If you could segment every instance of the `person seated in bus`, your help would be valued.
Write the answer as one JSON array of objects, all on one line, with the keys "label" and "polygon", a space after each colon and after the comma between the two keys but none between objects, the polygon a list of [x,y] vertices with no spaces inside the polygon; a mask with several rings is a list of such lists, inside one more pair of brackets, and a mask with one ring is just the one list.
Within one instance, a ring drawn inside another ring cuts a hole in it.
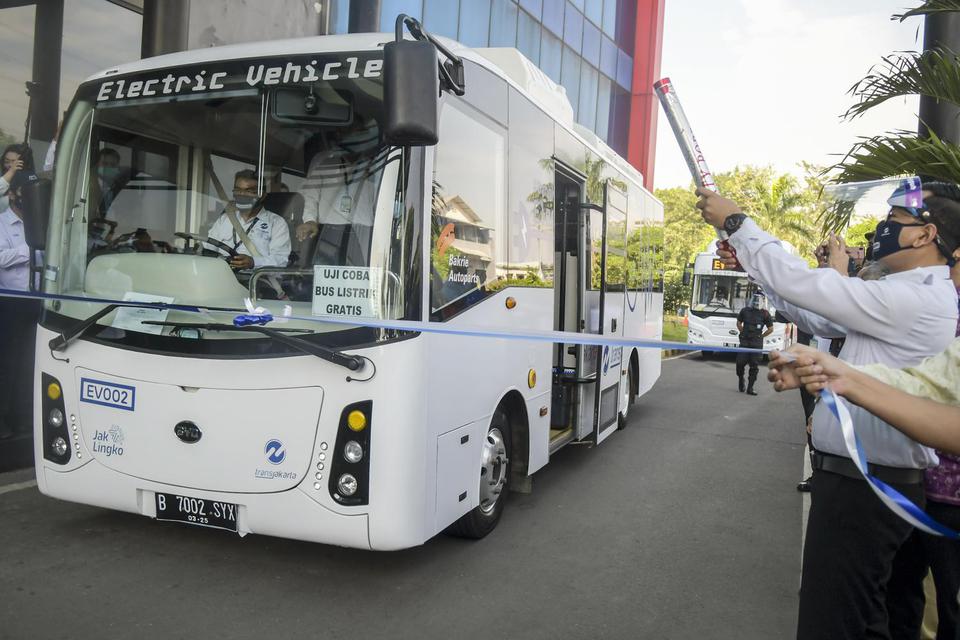
[{"label": "person seated in bus", "polygon": [[120,155],[118,150],[108,147],[99,150],[93,171],[91,188],[92,194],[91,202],[95,203],[98,218],[105,219],[116,197],[130,181],[133,176],[133,169],[120,167]]},{"label": "person seated in bus", "polygon": [[707,305],[708,308],[718,309],[725,308],[729,309],[728,297],[728,293],[726,288],[718,286],[715,290],[714,295]]},{"label": "person seated in bus", "polygon": [[[208,239],[216,240],[232,248],[237,254],[229,259],[230,266],[236,270],[264,267],[286,267],[292,250],[288,226],[282,217],[263,208],[258,200],[257,175],[253,170],[243,170],[236,173],[233,190],[233,197],[208,232]],[[205,244],[206,248],[223,253],[223,249],[211,244]]]},{"label": "person seated in bus", "polygon": [[[300,241],[320,235],[318,251],[322,260],[326,244],[327,260],[344,264],[344,250],[351,255],[351,262],[365,263],[362,257],[355,254],[368,244],[376,205],[378,174],[382,169],[376,161],[379,156],[376,152],[379,142],[379,134],[374,121],[355,117],[350,126],[342,131],[333,131],[328,138],[328,146],[314,155],[310,161],[306,177],[301,190],[305,203],[302,224],[296,228],[296,239]],[[325,226],[333,227],[328,234],[323,231]]]}]

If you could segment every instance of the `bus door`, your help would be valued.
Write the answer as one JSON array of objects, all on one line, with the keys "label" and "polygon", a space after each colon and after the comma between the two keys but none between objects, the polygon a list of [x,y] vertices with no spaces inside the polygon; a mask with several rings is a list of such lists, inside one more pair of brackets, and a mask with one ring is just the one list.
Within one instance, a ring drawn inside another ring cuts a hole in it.
[{"label": "bus door", "polygon": [[[601,334],[605,336],[624,336],[627,274],[627,214],[627,196],[609,180],[605,186],[605,229],[601,267],[602,277],[601,288]],[[626,396],[622,385],[629,384],[625,375],[626,365],[623,361],[623,345],[609,345],[600,348],[600,360],[598,367],[600,384],[595,392],[598,397],[596,401],[597,411],[594,419],[595,439],[598,443],[611,434],[621,408],[620,404]]]},{"label": "bus door", "polygon": [[[577,333],[583,330],[582,298],[584,271],[581,235],[583,188],[583,179],[574,172],[565,170],[558,165],[555,175],[555,262],[556,266],[554,320],[554,330]],[[592,380],[583,376],[584,349],[582,345],[559,343],[554,345],[550,449],[554,451],[567,442],[581,435],[581,386],[592,385]]]},{"label": "bus door", "polygon": [[[597,319],[594,332],[604,336],[623,336],[624,299],[626,260],[626,196],[608,181],[604,184],[603,205],[598,210],[591,210],[591,224],[584,229],[590,234],[591,267],[589,292],[597,297],[597,309],[590,309],[591,316],[596,313]],[[619,409],[622,361],[623,346],[605,345],[596,348],[594,370],[598,384],[593,385],[593,411],[590,422],[593,432],[594,441],[598,444],[615,431]]]}]

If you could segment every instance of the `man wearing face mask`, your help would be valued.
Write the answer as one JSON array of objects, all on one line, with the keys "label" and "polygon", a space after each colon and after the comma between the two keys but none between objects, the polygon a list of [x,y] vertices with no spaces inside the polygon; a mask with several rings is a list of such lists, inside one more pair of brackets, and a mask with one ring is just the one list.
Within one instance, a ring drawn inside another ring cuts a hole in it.
[{"label": "man wearing face mask", "polygon": [[[763,339],[771,334],[773,330],[773,320],[769,312],[763,308],[763,296],[755,292],[751,297],[750,305],[741,309],[737,318],[737,328],[739,332],[739,343],[742,348],[763,349]],[[741,393],[746,389],[747,395],[757,396],[754,386],[758,375],[760,355],[755,353],[737,353],[736,370],[738,378],[738,388]],[[744,377],[744,371],[749,363],[748,383],[745,388]]]},{"label": "man wearing face mask", "polygon": [[[236,173],[233,192],[233,199],[210,228],[208,238],[219,241],[230,247],[239,254],[229,259],[230,266],[236,270],[260,267],[284,267],[288,264],[291,248],[289,229],[282,217],[261,207],[258,201],[258,182],[256,173],[250,169]],[[216,251],[221,250],[208,243],[207,248]]]},{"label": "man wearing face mask", "polygon": [[[810,269],[805,261],[786,252],[776,240],[743,214],[736,203],[701,189],[698,205],[706,222],[726,231],[742,267],[761,284],[771,302],[802,331],[829,338],[847,338],[839,357],[852,364],[880,363],[899,368],[914,365],[946,348],[953,339],[957,321],[957,293],[948,273],[960,236],[960,214],[952,201],[923,190],[917,178],[903,181],[889,199],[890,215],[877,228],[872,256],[890,270],[888,276],[871,281],[847,277],[833,269]],[[813,414],[812,440],[817,451],[813,461],[811,504],[804,547],[797,638],[890,638],[885,593],[894,555],[910,534],[912,528],[876,499],[848,456],[842,436],[827,408],[821,402]],[[851,406],[850,413],[873,474],[919,505],[924,505],[923,470],[938,464],[935,451],[914,441],[863,409]],[[726,251],[720,257],[731,263],[733,255]]]},{"label": "man wearing face mask", "polygon": [[120,154],[113,148],[105,147],[98,152],[95,168],[95,185],[100,195],[99,200],[98,212],[100,218],[105,218],[118,193],[122,190],[129,177],[129,171],[125,175],[120,166]]}]

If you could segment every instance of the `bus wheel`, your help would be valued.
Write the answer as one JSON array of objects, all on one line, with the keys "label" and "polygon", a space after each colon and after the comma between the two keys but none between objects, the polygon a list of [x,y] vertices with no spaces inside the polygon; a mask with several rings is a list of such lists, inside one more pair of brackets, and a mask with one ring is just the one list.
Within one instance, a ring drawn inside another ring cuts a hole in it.
[{"label": "bus wheel", "polygon": [[636,396],[634,389],[635,388],[633,367],[632,364],[628,366],[627,387],[626,392],[624,395],[624,407],[622,412],[618,416],[618,429],[621,430],[627,426],[627,420],[630,407],[635,402]]},{"label": "bus wheel", "polygon": [[450,526],[447,532],[453,535],[466,538],[480,539],[490,533],[497,525],[502,513],[506,499],[509,479],[509,470],[508,466],[511,440],[509,421],[502,410],[498,409],[493,416],[481,450],[479,505]]}]

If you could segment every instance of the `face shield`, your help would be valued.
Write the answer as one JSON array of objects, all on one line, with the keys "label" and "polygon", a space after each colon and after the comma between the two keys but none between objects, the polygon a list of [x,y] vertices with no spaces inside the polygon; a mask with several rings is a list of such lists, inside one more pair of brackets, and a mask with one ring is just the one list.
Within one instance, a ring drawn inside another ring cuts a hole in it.
[{"label": "face shield", "polygon": [[[921,226],[926,223],[923,219],[923,215],[926,210],[923,200],[923,186],[919,177],[911,176],[853,183],[830,185],[824,187],[824,199],[828,201],[839,215],[844,216],[849,220],[857,217],[880,218],[871,246],[870,259],[877,260],[902,250],[899,244],[899,234],[904,226]],[[887,220],[890,210],[895,207],[917,219],[917,223],[909,225]]]}]

